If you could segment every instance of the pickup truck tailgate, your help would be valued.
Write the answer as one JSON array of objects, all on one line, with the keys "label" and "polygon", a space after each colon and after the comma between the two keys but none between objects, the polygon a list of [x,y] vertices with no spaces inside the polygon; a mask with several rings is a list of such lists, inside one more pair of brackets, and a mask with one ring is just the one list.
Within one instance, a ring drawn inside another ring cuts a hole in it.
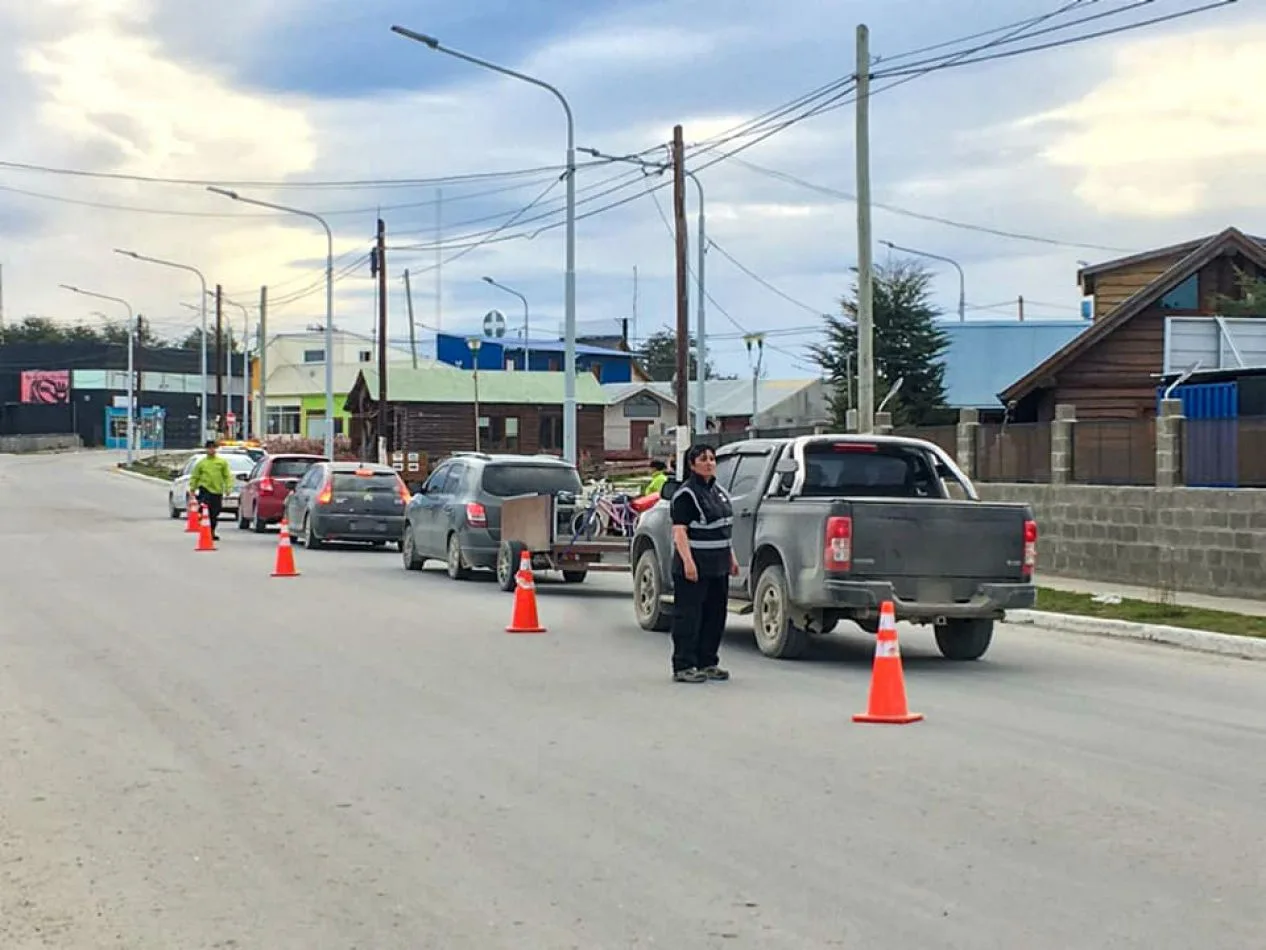
[{"label": "pickup truck tailgate", "polygon": [[[927,499],[913,504],[908,501],[850,500],[853,523],[853,570],[856,574],[925,580],[931,585],[940,580],[968,579],[1001,582],[1022,580],[1026,512],[1023,506]],[[916,594],[914,599],[927,599]]]}]

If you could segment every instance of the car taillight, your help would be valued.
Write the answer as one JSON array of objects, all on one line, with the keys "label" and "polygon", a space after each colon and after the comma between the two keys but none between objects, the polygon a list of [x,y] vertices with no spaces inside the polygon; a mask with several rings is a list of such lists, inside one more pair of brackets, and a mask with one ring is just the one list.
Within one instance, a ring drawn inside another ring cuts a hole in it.
[{"label": "car taillight", "polygon": [[317,503],[321,505],[327,505],[331,503],[332,499],[332,479],[327,479],[316,499]]},{"label": "car taillight", "polygon": [[274,491],[274,484],[271,478],[266,477],[261,480],[259,490],[261,494],[272,494]]},{"label": "car taillight", "polygon": [[482,504],[473,502],[466,504],[465,508],[466,512],[466,519],[469,525],[473,527],[486,527],[487,523],[486,514],[486,510]]},{"label": "car taillight", "polygon": [[1037,553],[1038,527],[1035,520],[1026,520],[1024,524],[1024,544],[1022,568],[1022,573],[1029,578],[1033,573],[1036,565]]},{"label": "car taillight", "polygon": [[852,519],[848,516],[833,516],[828,518],[826,525],[824,556],[824,563],[826,571],[850,571],[852,560]]},{"label": "car taillight", "polygon": [[402,503],[407,505],[411,499],[411,495],[403,481],[399,481],[397,485],[397,492]]}]

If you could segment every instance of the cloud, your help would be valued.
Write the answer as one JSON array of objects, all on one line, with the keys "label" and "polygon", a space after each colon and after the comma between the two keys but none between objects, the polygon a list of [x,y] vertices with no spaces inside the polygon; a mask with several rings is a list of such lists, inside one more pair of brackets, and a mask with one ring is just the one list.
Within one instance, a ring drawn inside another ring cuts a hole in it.
[{"label": "cloud", "polygon": [[[578,145],[662,161],[673,124],[682,123],[688,144],[713,140],[784,101],[851,72],[854,6],[827,1],[703,0],[696,4],[608,0],[574,19],[571,5],[534,0],[464,7],[435,3],[221,5],[204,11],[173,0],[67,0],[39,5],[0,0],[0,27],[15,53],[0,65],[0,158],[126,174],[253,181],[420,179],[538,167],[532,174],[445,182],[440,205],[443,324],[468,330],[493,306],[517,314],[517,302],[479,280],[487,273],[529,297],[534,333],[552,331],[562,320],[564,122],[558,102],[539,88],[462,63],[389,34],[391,21],[433,30],[454,47],[539,77],[563,89],[575,110]],[[1221,229],[1260,192],[1261,112],[1236,90],[1261,87],[1265,19],[1257,10],[1232,34],[1179,32],[1140,40],[1134,33],[1087,47],[933,74],[877,95],[871,107],[875,237],[953,258],[965,267],[972,316],[1007,316],[1021,294],[1029,316],[1075,316],[1077,259],[1104,259],[1114,252],[1026,241],[926,220],[900,211],[1066,241],[1136,250]],[[0,186],[55,196],[57,202],[0,191],[0,258],[5,264],[7,316],[36,312],[77,320],[96,307],[55,289],[63,281],[122,296],[173,331],[197,319],[178,304],[197,301],[197,284],[185,273],[117,258],[114,246],[196,265],[246,305],[268,284],[272,328],[298,327],[323,317],[324,235],[315,223],[230,203],[194,186],[67,178],[0,170]],[[843,106],[781,132],[732,161],[703,167],[726,147],[695,158],[706,193],[709,234],[727,253],[799,304],[790,303],[715,251],[708,255],[709,324],[722,370],[741,372],[747,362],[734,321],[746,329],[798,328],[769,357],[775,373],[797,373],[818,312],[831,309],[852,284],[856,225],[852,108]],[[661,178],[617,162],[578,171],[578,313],[582,326],[612,326],[634,314],[634,266],[639,333],[673,322],[675,310],[670,188],[644,196]],[[436,187],[364,185],[353,188],[240,186],[241,193],[326,214],[336,234],[337,323],[367,333],[373,328],[373,286],[364,262],[379,212],[388,223],[392,333],[406,333],[401,271],[410,268],[417,321],[434,322]],[[1050,9],[1048,0],[980,0],[969,21],[909,0],[893,0],[868,13],[874,50],[891,63],[893,54]],[[940,305],[952,315],[959,295],[956,271],[930,259]],[[691,268],[695,267],[695,188],[686,186]],[[65,202],[92,202],[180,214],[114,211]],[[821,188],[812,190],[761,169],[790,174]]]}]

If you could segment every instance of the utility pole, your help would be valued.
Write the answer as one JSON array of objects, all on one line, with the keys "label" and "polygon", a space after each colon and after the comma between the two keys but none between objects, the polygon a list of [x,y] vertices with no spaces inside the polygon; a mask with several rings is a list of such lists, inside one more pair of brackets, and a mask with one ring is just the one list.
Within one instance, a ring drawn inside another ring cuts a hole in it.
[{"label": "utility pole", "polygon": [[676,247],[676,373],[675,378],[676,422],[678,429],[678,450],[682,448],[682,430],[689,427],[688,395],[689,385],[689,346],[690,342],[688,284],[688,237],[685,208],[685,181],[683,127],[679,124],[674,127],[672,145],[673,189],[673,201]]},{"label": "utility pole", "polygon": [[267,438],[267,361],[266,356],[268,339],[266,326],[267,312],[267,286],[260,286],[260,319],[257,327],[259,356],[258,361],[258,369],[260,382],[258,403],[256,413],[256,424],[260,440]]},{"label": "utility pole", "polygon": [[3,265],[0,263],[0,337],[2,337],[5,326],[4,299],[3,298]]},{"label": "utility pole", "polygon": [[1018,321],[1023,322],[1025,313],[1024,306],[1024,298],[1021,294],[1018,298]]},{"label": "utility pole", "polygon": [[418,369],[418,362],[416,344],[416,335],[413,305],[411,290],[409,270],[406,268],[403,273],[403,277],[406,293],[406,303],[409,326],[409,335],[413,369]]},{"label": "utility pole", "polygon": [[217,283],[215,293],[215,312],[216,392],[217,434],[223,432],[223,428],[225,412],[223,386],[223,340],[222,329],[223,299],[222,286]]},{"label": "utility pole", "polygon": [[639,279],[638,266],[634,264],[633,271],[632,314],[632,335],[635,340],[640,340],[638,333],[638,303]]},{"label": "utility pole", "polygon": [[[744,341],[749,357],[753,372],[752,389],[752,411],[748,426],[754,437],[756,429],[756,418],[758,410],[758,403],[759,381],[761,375],[763,360],[763,349],[764,333],[759,333],[744,335]],[[754,342],[757,347],[756,359],[752,362],[752,348]]]},{"label": "utility pole", "polygon": [[384,220],[380,218],[377,221],[377,240],[376,251],[378,286],[378,368],[379,373],[377,431],[377,442],[379,463],[384,465],[388,463],[390,449],[387,422],[388,411],[387,406],[387,319],[388,315],[387,300],[386,229]]},{"label": "utility pole", "polygon": [[856,136],[857,252],[859,281],[857,326],[858,354],[858,432],[867,434],[874,431],[875,393],[873,298],[873,274],[869,143],[869,110],[870,78],[869,33],[866,25],[860,23],[856,32],[856,58],[857,80],[856,105]]}]

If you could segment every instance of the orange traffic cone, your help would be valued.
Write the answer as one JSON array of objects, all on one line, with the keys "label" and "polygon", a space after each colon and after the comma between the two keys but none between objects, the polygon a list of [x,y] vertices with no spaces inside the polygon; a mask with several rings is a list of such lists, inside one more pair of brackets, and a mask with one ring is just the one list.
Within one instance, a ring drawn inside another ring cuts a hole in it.
[{"label": "orange traffic cone", "polygon": [[867,712],[853,715],[853,722],[868,723],[906,724],[923,720],[923,714],[910,712],[908,706],[896,627],[894,607],[891,601],[886,601],[881,605],[880,618]]},{"label": "orange traffic cone", "polygon": [[295,563],[294,554],[286,519],[283,517],[280,526],[280,533],[274,569],[271,576],[276,577],[290,577],[299,576]]},{"label": "orange traffic cone", "polygon": [[216,550],[211,527],[208,510],[206,506],[202,506],[198,540],[195,549],[196,552],[212,551]]},{"label": "orange traffic cone", "polygon": [[519,569],[516,575],[516,588],[511,624],[505,628],[507,633],[543,633],[547,630],[540,625],[537,610],[534,580],[529,553],[523,552]]},{"label": "orange traffic cone", "polygon": [[194,499],[190,497],[187,507],[187,512],[186,523],[184,533],[189,534],[197,534],[200,529],[200,523],[198,505]]}]

